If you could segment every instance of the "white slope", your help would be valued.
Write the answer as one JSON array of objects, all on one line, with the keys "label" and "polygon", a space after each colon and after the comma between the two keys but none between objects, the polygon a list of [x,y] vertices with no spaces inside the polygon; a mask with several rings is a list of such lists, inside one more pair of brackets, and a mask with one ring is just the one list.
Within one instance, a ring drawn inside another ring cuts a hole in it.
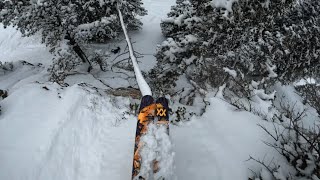
[{"label": "white slope", "polygon": [[[105,97],[99,95],[93,91],[76,85],[65,89],[55,84],[33,84],[31,83],[23,86],[11,93],[9,97],[2,101],[3,113],[0,117],[0,179],[8,179],[12,180],[25,179],[33,180],[38,179],[54,180],[59,179],[90,179],[94,180],[103,179],[130,179],[131,173],[132,148],[134,143],[134,138],[135,122],[132,117],[127,117],[131,120],[121,119],[126,117],[121,115],[128,108],[124,107],[129,101],[122,99],[112,99]],[[44,86],[50,90],[44,90]]]},{"label": "white slope", "polygon": [[210,106],[205,114],[200,118],[193,118],[189,123],[178,126],[172,126],[171,131],[172,140],[174,144],[174,151],[176,155],[175,161],[176,167],[175,173],[178,179],[195,180],[195,179],[208,180],[216,179],[223,180],[247,180],[250,174],[250,169],[259,171],[259,165],[246,161],[250,155],[257,158],[264,158],[268,163],[275,153],[263,144],[262,140],[269,140],[268,136],[256,125],[261,124],[268,127],[268,124],[264,122],[258,117],[246,112],[238,112],[224,101],[215,97],[209,98]]},{"label": "white slope", "polygon": [[[62,88],[55,84],[47,84],[29,83],[11,92],[10,96],[1,102],[3,113],[0,117],[0,179],[8,179],[12,180],[27,179],[33,180],[40,179],[53,180],[57,179],[74,180],[100,180],[104,179],[123,180],[130,179],[133,154],[133,149],[136,117],[123,115],[128,108],[129,101],[121,98],[113,99],[100,95],[93,90],[76,85],[66,88]],[[175,155],[175,168],[174,172],[175,179],[187,180],[202,179],[219,179],[223,180],[236,179],[246,179],[249,172],[248,168],[255,169],[254,165],[245,162],[250,156],[261,157],[267,154],[268,149],[263,145],[261,140],[266,136],[256,124],[264,122],[259,118],[249,113],[241,112],[236,112],[222,101],[211,97],[211,106],[203,117],[193,119],[190,123],[170,127],[171,136]],[[46,86],[49,90],[42,88]]]},{"label": "white slope", "polygon": [[21,61],[19,61],[13,63],[13,67],[14,67],[12,71],[0,71],[0,89],[7,90],[11,90],[19,88],[21,84],[22,85],[26,83],[42,80],[40,81],[44,81],[49,78],[42,73],[39,72],[43,72],[47,70],[41,65],[37,64],[27,64]]},{"label": "white slope", "polygon": [[[113,98],[102,95],[90,88],[74,85],[64,88],[46,81],[47,77],[44,67],[35,68],[24,66],[4,75],[0,73],[0,89],[9,89],[9,97],[0,101],[0,105],[3,112],[0,116],[0,180],[87,180],[127,180],[131,178],[134,139],[136,124],[136,117],[125,115],[125,111],[128,111],[129,100],[122,98]],[[261,159],[266,155],[267,160],[273,154],[260,140],[266,140],[266,135],[256,124],[265,122],[250,113],[236,111],[220,99],[213,97],[209,98],[211,104],[204,116],[192,119],[189,123],[169,127],[175,155],[174,179],[187,180],[207,179],[232,180],[248,180],[247,176],[250,172],[249,168],[254,170],[259,168],[250,162],[246,162],[250,155]],[[132,37],[134,49],[146,55],[141,60],[140,66],[142,70],[148,70],[156,64],[153,56],[157,44],[163,40],[159,24],[174,3],[174,0],[145,0],[145,5],[149,12],[149,16],[143,18],[144,25],[142,31],[134,33]],[[0,61],[6,61],[29,60],[33,63],[39,63],[49,64],[50,56],[38,42],[30,41],[20,37],[14,29],[5,30],[0,29]],[[73,79],[97,85],[99,82],[90,75],[84,74]],[[124,83],[119,79],[110,79],[111,83],[117,85]],[[100,82],[99,88],[106,88]],[[6,38],[12,35],[13,38]]]},{"label": "white slope", "polygon": [[0,61],[4,62],[19,61],[23,60],[32,63],[41,63],[47,65],[49,64],[52,57],[45,45],[41,44],[41,39],[39,36],[29,37],[21,37],[21,33],[14,28],[12,27],[7,27],[5,30],[3,26],[0,22]]},{"label": "white slope", "polygon": [[156,51],[157,44],[161,44],[165,39],[162,35],[160,24],[161,20],[165,18],[167,13],[169,12],[171,7],[175,2],[175,0],[144,0],[144,6],[148,11],[148,15],[142,18],[143,25],[142,29],[138,32],[132,34],[132,40],[134,48],[136,51],[143,54],[143,57],[139,60],[144,63],[139,64],[142,71],[148,71],[156,65],[156,59],[154,55]]}]

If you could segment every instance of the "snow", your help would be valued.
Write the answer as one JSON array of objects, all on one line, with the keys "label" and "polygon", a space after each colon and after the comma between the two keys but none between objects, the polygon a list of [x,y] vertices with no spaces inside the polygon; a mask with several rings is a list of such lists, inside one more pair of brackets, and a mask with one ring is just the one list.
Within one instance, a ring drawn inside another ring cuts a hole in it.
[{"label": "snow", "polygon": [[268,78],[274,78],[278,76],[275,71],[276,70],[276,66],[275,65],[271,66],[267,64],[266,65],[269,73]]},{"label": "snow", "polygon": [[[141,138],[141,141],[144,145],[144,147],[141,151],[141,156],[142,160],[140,172],[137,177],[141,176],[147,179],[152,179],[152,177],[155,179],[163,178],[168,179],[172,179],[174,170],[174,154],[172,151],[172,145],[171,140],[168,134],[167,135],[167,130],[166,126],[151,124],[149,124],[148,129],[148,133]],[[153,169],[151,169],[153,166],[154,160],[156,160],[160,169],[157,173],[153,174]]]},{"label": "snow", "polygon": [[171,48],[165,52],[164,53],[165,56],[170,58],[170,62],[173,62],[175,58],[175,57],[174,53],[181,52],[183,52],[183,49],[178,46],[178,44],[176,44],[176,42],[171,38],[169,38],[163,42],[162,45],[163,46],[168,46]]},{"label": "snow", "polygon": [[221,8],[225,8],[226,10],[224,16],[227,17],[230,11],[231,12],[233,11],[232,8],[233,3],[237,1],[238,0],[211,0],[210,3],[210,4],[212,7]]},{"label": "snow", "polygon": [[181,26],[183,19],[184,19],[188,16],[185,14],[186,13],[182,14],[175,20],[174,19],[174,23],[178,25],[179,26]]},{"label": "snow", "polygon": [[176,165],[176,174],[178,179],[201,179],[205,180],[214,179],[224,180],[237,179],[248,179],[249,167],[255,169],[257,168],[256,164],[251,164],[251,162],[246,162],[250,155],[262,157],[269,151],[269,156],[272,151],[263,145],[262,139],[268,139],[267,137],[256,124],[263,123],[258,117],[246,112],[236,112],[221,99],[209,97],[210,106],[206,113],[200,118],[193,118],[190,123],[179,126],[173,126],[171,129],[172,137],[174,144],[174,151],[176,155],[175,163]]},{"label": "snow", "polygon": [[299,96],[294,87],[295,86],[289,85],[282,85],[278,83],[278,84],[275,85],[275,90],[277,91],[277,95],[276,100],[274,105],[279,108],[282,106],[287,107],[288,107],[293,110],[296,114],[295,115],[304,111],[305,111],[305,115],[302,121],[304,127],[310,127],[310,128],[314,127],[315,123],[318,124],[318,115],[316,110],[308,105],[306,107],[303,103],[302,97]]},{"label": "snow", "polygon": [[237,76],[237,72],[234,70],[232,70],[226,67],[224,67],[223,70],[227,73],[234,78],[238,77]]},{"label": "snow", "polygon": [[141,139],[141,141],[144,145],[143,144],[143,148],[141,151],[141,158],[142,160],[140,172],[137,176],[137,177],[141,176],[146,178],[147,179],[152,179],[153,175],[153,163],[156,158],[156,155],[157,141],[154,135],[154,132],[156,129],[155,125],[151,124],[147,127],[149,128],[148,133],[144,135]]},{"label": "snow", "polygon": [[302,86],[308,84],[316,84],[316,80],[313,78],[305,78],[307,79],[302,79],[299,81],[294,83],[295,86]]},{"label": "snow", "polygon": [[[112,98],[105,95],[101,95],[93,89],[76,85],[69,87],[63,88],[56,84],[31,81],[18,81],[12,84],[4,82],[11,81],[12,77],[20,77],[28,72],[24,71],[15,71],[5,75],[0,84],[10,84],[1,88],[9,88],[9,97],[0,102],[3,112],[0,116],[0,168],[4,171],[0,171],[0,179],[41,179],[76,179],[81,180],[89,179],[96,180],[109,178],[114,180],[129,179],[131,175],[136,117],[127,115],[129,100],[124,98]],[[150,139],[153,149],[162,148],[162,155],[157,157],[165,164],[160,164],[163,171],[158,174],[172,175],[172,179],[183,179],[187,180],[200,179],[245,179],[249,173],[248,168],[259,169],[256,165],[246,161],[250,155],[262,157],[271,152],[260,140],[268,138],[256,124],[267,124],[258,117],[246,112],[237,112],[229,105],[216,97],[209,97],[210,107],[202,117],[194,117],[190,122],[170,127],[170,138],[159,130],[154,139]],[[81,79],[86,79],[89,84],[91,76],[81,75]],[[158,139],[166,139],[162,145],[157,145]],[[33,79],[40,79],[44,72],[40,72],[40,76],[34,75]],[[42,88],[46,86],[49,90]]]},{"label": "snow", "polygon": [[[141,176],[151,180],[153,176],[155,180],[156,179],[163,178],[168,179],[172,179],[174,170],[174,154],[172,151],[172,146],[170,138],[167,133],[167,129],[166,126],[151,124],[149,124],[148,129],[148,133],[142,137],[141,141],[144,145],[144,147],[141,151],[141,156],[142,160],[140,172],[137,177]],[[156,160],[160,169],[157,173],[153,174],[153,166],[154,160]]]},{"label": "snow", "polygon": [[272,180],[273,179],[272,175],[268,170],[264,168],[264,169],[261,170],[261,178],[264,180]]},{"label": "snow", "polygon": [[[135,121],[130,121],[122,120],[120,114],[126,109],[121,106],[118,107],[112,103],[110,98],[97,95],[90,90],[75,85],[69,88],[63,89],[56,84],[46,84],[48,91],[42,88],[45,85],[35,84],[28,84],[11,93],[9,97],[2,101],[1,104],[4,113],[0,117],[0,157],[1,161],[0,166],[1,170],[0,175],[0,179],[31,179],[105,179],[105,177],[113,177],[110,179],[129,179],[131,175],[131,169],[132,149],[134,141],[134,137]],[[126,104],[127,100],[121,99],[117,99],[118,104]]]},{"label": "snow", "polygon": [[224,85],[220,86],[216,95],[216,97],[221,98],[219,99],[223,99],[223,92],[226,87],[226,84],[222,84]]},{"label": "snow", "polygon": [[43,66],[31,65],[23,65],[23,62],[19,61],[13,63],[14,68],[12,72],[5,72],[4,74],[0,74],[0,89],[4,89],[11,90],[18,88],[22,85],[26,83],[33,82],[37,80],[44,79],[47,77],[40,73],[41,72],[46,71]]},{"label": "snow", "polygon": [[[48,74],[46,70],[52,58],[45,46],[40,44],[38,36],[24,38],[13,28],[4,29],[0,26],[0,62],[15,61],[13,70],[0,75],[0,89],[7,89],[10,95],[0,102],[2,113],[0,117],[0,179],[18,180],[22,179],[31,180],[43,179],[84,180],[98,180],[103,179],[126,180],[131,178],[131,173],[136,123],[136,116],[128,114],[131,100],[123,97],[114,97],[104,92],[109,88],[106,83],[114,88],[121,87],[134,86],[133,80],[123,80],[128,77],[121,71],[117,77],[111,72],[95,72],[91,74],[85,73],[69,76],[66,80],[70,87],[62,87],[57,84],[48,82]],[[269,161],[273,158],[281,160],[278,154],[273,150],[265,145],[263,141],[272,142],[270,138],[257,124],[272,128],[272,124],[251,113],[237,110],[225,102],[222,93],[225,85],[220,87],[216,96],[209,93],[207,99],[210,104],[202,117],[192,117],[191,121],[170,126],[170,136],[166,136],[165,129],[160,129],[145,140],[151,150],[144,152],[143,156],[151,156],[143,159],[150,162],[155,156],[153,152],[157,152],[161,170],[156,176],[164,176],[168,179],[193,180],[199,179],[204,180],[210,179],[228,180],[232,179],[247,180],[251,173],[249,168],[257,172],[261,171],[263,176],[268,177],[266,170],[256,163],[247,160],[250,156]],[[140,58],[140,70],[149,71],[156,63],[154,55],[156,49],[156,45],[164,40],[159,24],[174,3],[172,0],[145,0],[144,3],[149,11],[149,15],[143,18],[144,25],[142,31],[129,33],[136,51],[143,53],[144,57]],[[295,92],[293,86],[283,86],[279,85],[274,88],[278,93],[277,97],[284,97],[286,104],[296,104],[295,110],[299,111],[304,107],[301,98]],[[271,113],[268,108],[274,97],[274,93],[269,94],[256,89],[257,104],[261,101],[266,113]],[[233,1],[212,0],[212,5],[219,7],[225,7],[229,10]],[[316,119],[316,113],[314,109],[309,109],[306,116],[310,119]],[[122,50],[127,45],[123,40],[108,46],[108,48],[120,45]],[[170,51],[179,51],[172,42],[167,41],[163,43],[172,43]],[[224,70],[232,76],[237,76],[236,72],[230,69]],[[178,87],[184,87],[185,78],[177,83]],[[19,60],[26,60],[34,65],[25,65]],[[190,35],[188,42],[195,42],[196,38]],[[187,64],[193,61],[195,57],[185,60]],[[275,69],[270,65],[270,74]],[[253,82],[253,86],[257,87],[257,83]],[[307,122],[311,126],[314,122]],[[301,82],[306,83],[311,80]]]},{"label": "snow", "polygon": [[193,61],[197,59],[198,57],[194,55],[193,54],[190,58],[186,59],[183,60],[185,61],[186,65],[190,65]]},{"label": "snow", "polygon": [[157,179],[161,177],[167,179],[172,179],[174,175],[174,158],[175,154],[173,151],[173,147],[170,136],[168,135],[167,131],[167,127],[163,125],[158,125],[157,130],[156,132],[155,130],[155,137],[158,143],[158,145],[156,151],[158,155],[156,160],[159,162],[159,166],[160,170],[155,175],[155,179]]},{"label": "snow", "polygon": [[[0,168],[4,171],[0,171],[0,179],[19,179],[23,177],[27,179],[91,179],[96,180],[108,178],[113,179],[130,179],[131,173],[136,117],[130,116],[123,116],[127,119],[121,119],[128,106],[128,100],[122,98],[114,99],[100,95],[92,89],[76,85],[62,89],[58,84],[27,83],[16,90],[11,91],[9,97],[2,101],[3,113],[0,117]],[[173,178],[190,180],[197,179],[210,179],[215,178],[223,180],[232,179],[247,179],[249,163],[245,162],[249,155],[258,155],[263,156],[267,151],[261,140],[267,137],[256,124],[262,122],[258,117],[246,112],[237,112],[223,101],[212,97],[209,99],[211,106],[202,118],[194,118],[189,123],[170,127],[172,143],[161,133],[156,135],[156,139],[148,138],[153,149],[159,147],[156,143],[159,138],[167,139],[160,147],[165,150],[160,157],[164,159],[165,164],[159,166],[165,167],[162,173],[173,172]],[[163,153],[170,152],[171,146],[174,153]],[[44,86],[50,90],[44,90]],[[229,173],[232,168],[233,173]]]},{"label": "snow", "polygon": [[23,60],[27,61],[31,63],[37,63],[48,64],[51,62],[47,59],[52,59],[52,55],[49,52],[45,45],[41,44],[41,40],[40,36],[28,37],[21,37],[21,33],[12,27],[7,27],[5,30],[3,26],[0,22],[0,61],[5,62],[18,61]]},{"label": "snow", "polygon": [[186,35],[183,41],[181,42],[185,44],[194,43],[198,41],[197,37],[193,35]]},{"label": "snow", "polygon": [[131,33],[132,40],[134,47],[137,52],[143,53],[143,58],[137,59],[144,63],[139,65],[142,71],[150,71],[156,64],[156,58],[153,56],[156,52],[157,44],[159,44],[166,39],[163,36],[161,31],[160,24],[161,20],[166,18],[167,13],[170,11],[170,8],[175,2],[171,0],[163,0],[159,1],[153,0],[143,0],[144,6],[148,11],[148,15],[143,17],[141,20],[143,23],[143,27],[139,32],[135,33]]}]

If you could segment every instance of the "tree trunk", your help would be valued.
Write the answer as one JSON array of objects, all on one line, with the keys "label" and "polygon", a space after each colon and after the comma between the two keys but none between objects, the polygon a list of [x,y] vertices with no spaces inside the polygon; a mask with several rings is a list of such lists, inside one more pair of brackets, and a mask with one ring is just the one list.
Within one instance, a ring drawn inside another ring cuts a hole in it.
[{"label": "tree trunk", "polygon": [[150,87],[147,83],[142,74],[137,62],[131,42],[124,22],[122,13],[120,9],[121,6],[119,2],[117,4],[117,9],[122,29],[126,39],[129,51],[129,55],[132,62],[135,74],[136,79],[140,90],[143,96],[148,95],[152,96],[152,92]]},{"label": "tree trunk", "polygon": [[83,51],[79,45],[74,39],[74,38],[71,37],[69,33],[68,32],[65,38],[65,39],[69,40],[70,44],[71,45],[73,49],[76,53],[81,59],[83,63],[88,63],[89,65],[88,71],[89,73],[92,69],[92,65],[91,63],[84,52]]}]

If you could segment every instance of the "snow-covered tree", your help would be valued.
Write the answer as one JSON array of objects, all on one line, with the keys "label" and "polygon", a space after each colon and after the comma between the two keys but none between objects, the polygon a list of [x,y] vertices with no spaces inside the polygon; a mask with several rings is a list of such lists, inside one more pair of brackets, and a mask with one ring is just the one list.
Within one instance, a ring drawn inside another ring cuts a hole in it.
[{"label": "snow-covered tree", "polygon": [[[259,126],[271,137],[264,143],[274,149],[284,158],[279,161],[274,159],[269,162],[264,162],[263,160],[259,160],[252,157],[249,159],[255,161],[262,166],[262,171],[255,173],[254,177],[248,179],[261,180],[267,180],[271,179],[278,180],[316,180],[320,178],[320,133],[319,118],[316,120],[307,116],[307,109],[297,109],[295,104],[280,102],[279,113],[274,119],[274,128]],[[318,87],[310,85],[306,85],[299,90],[306,91],[303,93],[307,99],[311,100],[311,102],[306,102],[311,106],[317,108],[312,102],[320,99],[314,95],[310,88],[316,88],[313,90],[318,91]],[[314,121],[314,125],[311,125],[310,121]],[[278,163],[282,161],[284,163]]]},{"label": "snow-covered tree", "polygon": [[161,77],[162,81],[158,83],[164,87],[173,86],[176,79],[183,74],[190,80],[197,83],[201,88],[218,87],[226,83],[228,88],[239,96],[246,97],[252,96],[252,90],[266,87],[275,80],[279,80],[283,82],[291,82],[306,76],[319,76],[320,65],[319,61],[320,55],[319,43],[320,33],[320,2],[315,0],[296,1],[292,0],[250,0],[228,1],[219,5],[220,1],[208,0],[197,1],[189,0],[177,0],[177,5],[173,7],[166,20],[161,24],[164,35],[169,38],[159,46],[157,56],[159,65],[152,72],[153,77]]},{"label": "snow-covered tree", "polygon": [[[7,26],[11,25],[16,27],[26,36],[30,36],[39,33],[41,34],[43,43],[52,48],[51,51],[53,52],[67,42],[70,46],[69,50],[75,52],[68,52],[71,53],[76,53],[79,58],[84,62],[90,62],[82,49],[81,44],[88,41],[105,41],[117,37],[121,31],[121,27],[116,8],[118,3],[120,4],[124,15],[124,20],[130,29],[136,29],[141,26],[141,22],[137,19],[136,15],[145,15],[146,11],[142,6],[141,0],[92,0],[88,1],[84,0],[6,0],[0,13],[0,22]],[[69,58],[63,57],[65,60]]]},{"label": "snow-covered tree", "polygon": [[[231,93],[224,99],[231,100],[234,96],[241,97],[237,100],[246,99],[250,100],[248,104],[261,100],[273,100],[275,93],[266,94],[275,82],[290,83],[305,77],[320,77],[320,1],[314,0],[246,0],[230,1],[203,0],[199,1],[193,0],[177,0],[177,5],[173,7],[167,18],[161,25],[163,33],[167,38],[158,48],[158,65],[152,70],[151,75],[160,80],[154,81],[159,83],[154,85],[162,87],[162,90],[175,86],[175,82],[178,78],[180,84],[185,76],[195,89],[208,89],[212,87],[224,87],[226,93]],[[310,119],[302,119],[306,112],[298,112],[291,106],[281,108],[272,106],[278,114],[273,113],[271,118],[277,123],[277,130],[282,129],[275,133],[271,130],[265,129],[277,142],[268,144],[279,152],[286,160],[292,171],[288,174],[280,174],[277,162],[275,167],[270,167],[271,178],[265,178],[261,174],[255,179],[319,179],[319,151],[319,125],[309,129],[303,126],[301,122]],[[311,94],[306,94],[310,106],[317,110],[319,89],[314,89]]]}]

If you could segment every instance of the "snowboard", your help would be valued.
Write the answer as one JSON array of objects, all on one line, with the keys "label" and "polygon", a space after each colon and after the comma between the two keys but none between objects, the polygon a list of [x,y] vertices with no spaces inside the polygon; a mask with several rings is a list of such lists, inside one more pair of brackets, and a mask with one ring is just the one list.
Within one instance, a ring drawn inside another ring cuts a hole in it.
[{"label": "snowboard", "polygon": [[[142,139],[142,137],[148,133],[148,127],[151,123],[156,125],[157,128],[163,126],[166,128],[166,132],[169,136],[169,116],[168,112],[169,110],[168,104],[168,100],[164,97],[158,98],[155,103],[152,96],[147,95],[142,97],[140,106],[139,111],[135,138],[134,151],[133,163],[132,172],[132,179],[137,180],[135,179],[140,179],[144,180],[147,177],[141,177],[140,173],[142,162],[142,158],[140,153],[144,146]],[[158,160],[157,162],[156,158],[153,163],[153,167],[150,167],[155,175],[159,170]]]}]

